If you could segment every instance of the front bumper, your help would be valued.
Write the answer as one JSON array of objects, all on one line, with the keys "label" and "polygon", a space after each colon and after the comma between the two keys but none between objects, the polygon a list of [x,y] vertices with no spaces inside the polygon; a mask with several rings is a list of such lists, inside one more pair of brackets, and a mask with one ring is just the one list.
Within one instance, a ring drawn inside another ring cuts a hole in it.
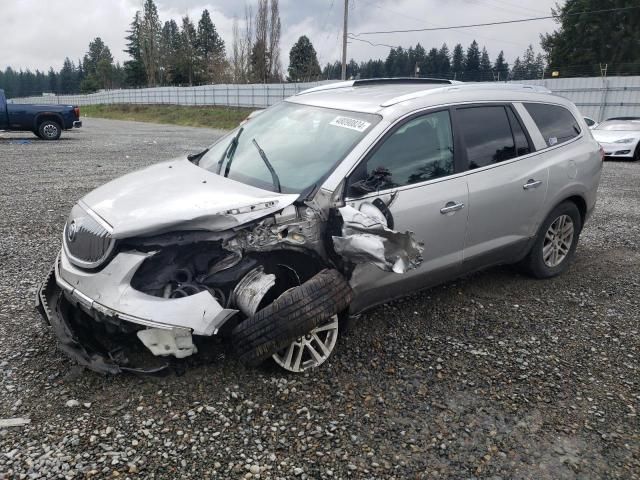
[{"label": "front bumper", "polygon": [[[209,336],[216,334],[221,326],[238,311],[221,307],[209,292],[203,292],[183,298],[168,299],[147,295],[132,288],[129,283],[136,270],[151,253],[135,252],[122,252],[115,256],[108,265],[98,272],[84,271],[73,266],[62,250],[54,266],[37,293],[36,306],[43,317],[52,327],[63,351],[72,357],[80,364],[101,373],[118,373],[125,370],[149,372],[149,369],[132,368],[128,359],[122,355],[117,344],[110,348],[104,338],[112,332],[132,338],[139,347],[142,342],[155,355],[173,355],[179,358],[190,353],[189,347],[184,347],[185,337],[191,338],[191,334]],[[166,339],[164,351],[157,348],[158,339]],[[157,371],[158,367],[152,367],[150,371]]]},{"label": "front bumper", "polygon": [[633,158],[635,150],[636,144],[624,144],[604,143],[600,143],[605,153],[605,157],[618,158]]},{"label": "front bumper", "polygon": [[81,128],[82,126],[82,121],[74,121],[73,124],[73,128]]}]

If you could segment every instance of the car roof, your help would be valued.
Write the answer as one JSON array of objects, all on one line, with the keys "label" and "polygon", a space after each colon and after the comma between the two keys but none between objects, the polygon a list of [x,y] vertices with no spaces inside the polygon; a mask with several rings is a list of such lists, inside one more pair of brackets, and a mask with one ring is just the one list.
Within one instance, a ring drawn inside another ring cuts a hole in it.
[{"label": "car roof", "polygon": [[367,113],[390,114],[398,114],[420,108],[445,104],[470,102],[513,101],[543,101],[564,104],[570,103],[565,99],[552,95],[548,89],[539,86],[504,83],[466,83],[436,79],[419,79],[424,81],[407,81],[410,79],[370,79],[365,81],[349,81],[329,84],[303,91],[287,100],[294,103]]}]

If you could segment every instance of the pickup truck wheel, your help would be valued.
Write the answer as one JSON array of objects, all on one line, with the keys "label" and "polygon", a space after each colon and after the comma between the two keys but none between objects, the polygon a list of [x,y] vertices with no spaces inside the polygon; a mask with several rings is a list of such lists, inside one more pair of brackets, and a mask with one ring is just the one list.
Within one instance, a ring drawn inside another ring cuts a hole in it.
[{"label": "pickup truck wheel", "polygon": [[[336,314],[346,309],[352,299],[352,291],[343,276],[337,270],[323,270],[300,286],[292,288],[286,291],[270,304],[236,326],[232,334],[233,343],[241,361],[250,366],[256,366],[276,354],[276,362],[289,371],[299,371],[316,366],[324,362],[335,346],[335,338],[327,336],[327,332],[337,331]],[[309,362],[305,362],[302,356],[300,361],[286,362],[289,351],[296,342],[300,344],[296,354],[307,350],[307,344],[311,344],[320,355]]]},{"label": "pickup truck wheel", "polygon": [[39,137],[45,140],[56,140],[60,138],[62,130],[60,125],[58,122],[51,120],[44,120],[39,124],[38,129]]}]

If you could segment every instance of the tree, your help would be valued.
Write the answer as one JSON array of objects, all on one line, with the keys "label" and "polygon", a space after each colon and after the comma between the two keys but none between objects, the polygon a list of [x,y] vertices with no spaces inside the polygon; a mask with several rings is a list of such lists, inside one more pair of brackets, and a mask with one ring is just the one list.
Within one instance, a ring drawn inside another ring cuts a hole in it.
[{"label": "tree", "polygon": [[180,33],[180,39],[178,56],[179,58],[178,70],[180,80],[187,83],[192,86],[196,79],[197,57],[197,50],[196,45],[197,35],[196,28],[188,15],[182,18],[182,27]]},{"label": "tree", "polygon": [[196,45],[198,56],[199,69],[204,80],[208,82],[214,82],[219,81],[224,77],[225,63],[225,44],[212,21],[208,10],[205,9],[198,24]]},{"label": "tree", "polygon": [[174,19],[166,21],[162,28],[159,47],[160,51],[159,80],[161,85],[180,83],[180,56],[181,40],[179,28]]},{"label": "tree", "polygon": [[269,31],[268,36],[268,47],[270,55],[269,73],[270,81],[275,82],[279,82],[282,80],[282,76],[281,72],[282,68],[280,60],[280,48],[281,24],[279,13],[279,4],[278,0],[271,0],[270,5]]},{"label": "tree", "polygon": [[466,55],[464,62],[464,77],[465,81],[478,81],[480,76],[479,74],[480,62],[480,52],[479,47],[475,39],[470,45],[467,50]]},{"label": "tree", "polygon": [[156,5],[152,0],[145,0],[139,38],[140,46],[140,55],[144,66],[147,79],[147,85],[151,87],[155,87],[158,81],[159,57],[159,47],[161,30],[161,26]]},{"label": "tree", "polygon": [[259,0],[255,21],[255,41],[252,47],[250,61],[250,80],[257,83],[268,83],[270,72],[270,57],[268,38],[269,23],[268,6],[268,0]]},{"label": "tree", "polygon": [[493,79],[492,72],[492,65],[487,51],[485,47],[483,47],[481,54],[480,62],[479,67],[479,76],[481,81],[489,81]]},{"label": "tree", "polygon": [[520,57],[517,57],[514,62],[513,65],[511,72],[511,79],[514,80],[520,80],[525,78],[526,76],[526,71],[520,59]]},{"label": "tree", "polygon": [[541,45],[546,54],[548,62],[553,70],[566,71],[567,65],[581,65],[581,73],[588,74],[599,73],[597,64],[606,63],[613,67],[614,73],[628,73],[633,66],[624,64],[640,62],[640,52],[638,36],[640,21],[640,9],[619,10],[596,15],[581,15],[582,12],[614,7],[637,7],[637,0],[566,0],[563,5],[551,10],[560,26],[554,33],[541,36]]},{"label": "tree", "polygon": [[500,81],[501,80],[505,80],[508,78],[509,70],[509,66],[504,57],[504,52],[501,50],[496,59],[493,69],[496,76],[496,80]]},{"label": "tree", "polygon": [[54,67],[50,67],[47,77],[47,84],[49,92],[56,92],[58,89],[58,76],[53,68]]},{"label": "tree", "polygon": [[439,74],[442,78],[449,78],[451,69],[451,61],[448,47],[445,42],[441,47],[438,51],[437,58]]},{"label": "tree", "polygon": [[90,42],[88,51],[83,58],[82,63],[85,77],[80,84],[80,88],[82,92],[89,93],[101,89],[112,88],[113,84],[113,58],[109,48],[104,43],[100,37],[96,37],[93,41]]},{"label": "tree", "polygon": [[461,80],[463,76],[464,72],[464,56],[463,49],[462,45],[458,43],[454,48],[452,59],[451,69],[455,79]]},{"label": "tree", "polygon": [[292,47],[289,53],[289,64],[288,73],[289,81],[299,82],[300,81],[307,81],[314,79],[321,73],[315,49],[308,37],[303,35],[298,40]]},{"label": "tree", "polygon": [[140,11],[136,11],[134,18],[130,26],[130,30],[127,31],[128,35],[125,37],[127,41],[125,52],[132,58],[124,62],[124,67],[125,81],[128,86],[139,87],[146,84],[146,74],[144,64],[142,60],[140,40],[141,32],[141,16]]}]

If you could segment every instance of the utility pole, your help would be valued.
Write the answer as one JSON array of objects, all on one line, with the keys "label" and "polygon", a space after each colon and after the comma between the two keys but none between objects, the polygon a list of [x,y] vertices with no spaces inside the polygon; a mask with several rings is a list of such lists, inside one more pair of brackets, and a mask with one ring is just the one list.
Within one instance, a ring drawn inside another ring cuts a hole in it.
[{"label": "utility pole", "polygon": [[346,81],[346,65],[347,49],[348,15],[348,8],[349,0],[344,0],[344,17],[343,34],[342,57],[342,66],[341,79]]}]

